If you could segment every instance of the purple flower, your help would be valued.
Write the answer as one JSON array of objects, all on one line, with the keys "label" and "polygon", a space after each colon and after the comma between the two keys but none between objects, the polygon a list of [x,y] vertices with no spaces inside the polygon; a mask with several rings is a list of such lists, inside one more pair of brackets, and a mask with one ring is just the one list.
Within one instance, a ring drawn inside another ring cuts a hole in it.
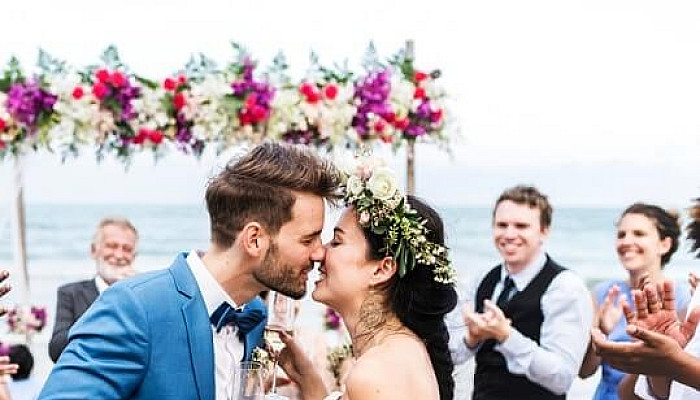
[{"label": "purple flower", "polygon": [[31,133],[35,132],[40,119],[43,114],[49,114],[53,111],[53,107],[57,100],[57,96],[51,94],[40,87],[36,81],[30,81],[23,83],[16,83],[11,86],[8,95],[5,105],[8,111],[19,124],[24,126]]}]

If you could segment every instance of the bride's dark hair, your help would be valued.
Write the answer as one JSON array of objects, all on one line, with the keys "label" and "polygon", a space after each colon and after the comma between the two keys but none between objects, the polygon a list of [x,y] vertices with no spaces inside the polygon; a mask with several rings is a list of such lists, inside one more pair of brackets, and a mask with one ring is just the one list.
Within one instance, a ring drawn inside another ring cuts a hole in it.
[{"label": "bride's dark hair", "polygon": [[[426,346],[438,383],[441,400],[453,400],[454,382],[452,375],[454,366],[448,348],[449,335],[443,317],[457,305],[457,295],[454,285],[441,283],[434,280],[433,267],[417,263],[415,267],[407,272],[401,279],[396,273],[386,286],[387,305],[402,323],[422,339]],[[429,231],[427,239],[433,243],[445,245],[443,221],[435,210],[414,196],[407,196],[408,203],[426,222],[425,226]],[[380,260],[387,255],[380,250],[384,247],[383,237],[363,228],[364,235],[369,244],[369,259]]]}]

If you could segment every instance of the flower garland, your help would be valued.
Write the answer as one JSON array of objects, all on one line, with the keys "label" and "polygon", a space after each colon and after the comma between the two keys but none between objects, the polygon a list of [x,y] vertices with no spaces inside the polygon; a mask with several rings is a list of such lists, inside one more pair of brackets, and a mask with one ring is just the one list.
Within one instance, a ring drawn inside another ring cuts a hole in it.
[{"label": "flower garland", "polygon": [[39,149],[57,150],[64,158],[77,155],[85,148],[95,148],[99,160],[106,155],[112,155],[128,164],[136,152],[151,151],[158,157],[171,148],[198,156],[210,145],[220,151],[238,144],[270,139],[315,146],[328,152],[337,147],[355,147],[368,142],[390,143],[397,149],[403,142],[421,139],[444,145],[449,141],[449,130],[445,122],[444,91],[437,84],[438,72],[425,73],[414,68],[413,63],[400,53],[383,65],[376,59],[364,75],[351,73],[346,67],[322,67],[314,54],[305,77],[296,83],[288,76],[274,80],[287,70],[286,64],[266,69],[260,67],[242,46],[234,44],[235,60],[221,69],[204,56],[191,60],[182,71],[162,79],[150,80],[133,73],[120,59],[116,48],[110,47],[104,52],[98,65],[76,70],[42,52],[40,58],[41,73],[29,79],[14,57],[0,75],[0,159]]}]

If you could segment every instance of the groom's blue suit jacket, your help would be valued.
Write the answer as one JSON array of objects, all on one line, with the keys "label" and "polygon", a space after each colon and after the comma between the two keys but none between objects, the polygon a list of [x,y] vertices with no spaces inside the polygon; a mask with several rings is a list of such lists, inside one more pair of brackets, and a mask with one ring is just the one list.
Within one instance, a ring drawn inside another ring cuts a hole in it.
[{"label": "groom's blue suit jacket", "polygon": [[[70,331],[69,342],[50,375],[39,397],[43,400],[66,399],[181,399],[215,400],[215,379],[212,328],[204,301],[194,277],[186,262],[186,254],[180,254],[169,269],[144,274],[116,284],[105,291]],[[266,318],[244,338],[246,359],[254,347],[261,345]],[[266,309],[258,297],[245,306]]]}]

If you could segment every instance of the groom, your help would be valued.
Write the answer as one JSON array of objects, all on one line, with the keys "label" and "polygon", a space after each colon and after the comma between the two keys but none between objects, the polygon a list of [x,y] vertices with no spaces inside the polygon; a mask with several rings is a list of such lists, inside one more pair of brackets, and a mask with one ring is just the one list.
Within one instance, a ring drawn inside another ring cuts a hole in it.
[{"label": "groom", "polygon": [[140,275],[116,284],[107,289],[70,331],[69,343],[47,380],[39,399],[181,399],[226,400],[234,366],[247,357],[255,346],[261,344],[267,314],[257,294],[264,290],[274,290],[297,299],[305,295],[308,273],[325,254],[320,240],[324,219],[324,200],[335,200],[337,192],[338,178],[333,167],[305,149],[288,145],[266,143],[258,146],[225,169],[210,182],[206,190],[206,200],[211,228],[211,245],[206,252],[193,251],[179,254],[169,269]]}]

